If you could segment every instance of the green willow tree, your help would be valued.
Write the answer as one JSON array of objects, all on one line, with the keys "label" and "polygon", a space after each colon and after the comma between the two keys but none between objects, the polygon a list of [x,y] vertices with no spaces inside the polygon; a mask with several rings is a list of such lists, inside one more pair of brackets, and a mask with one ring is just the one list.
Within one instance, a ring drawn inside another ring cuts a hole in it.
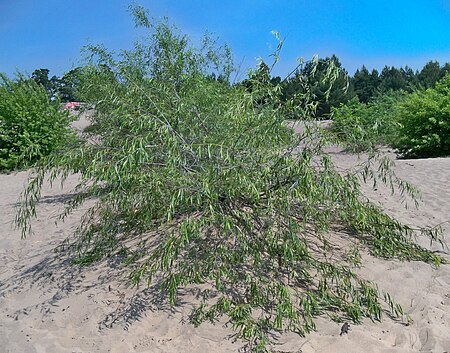
[{"label": "green willow tree", "polygon": [[[381,319],[383,297],[376,285],[358,277],[351,269],[344,236],[340,245],[328,233],[333,227],[346,228],[355,239],[377,256],[421,260],[437,264],[442,260],[434,254],[419,247],[410,240],[413,230],[392,219],[366,200],[359,191],[357,175],[339,173],[323,149],[328,143],[327,134],[307,119],[312,119],[316,105],[308,93],[297,94],[286,102],[281,101],[281,88],[250,73],[251,93],[241,85],[230,86],[227,82],[233,68],[229,49],[206,37],[198,50],[165,21],[153,25],[141,7],[130,7],[137,24],[148,30],[147,42],[136,44],[133,50],[114,54],[99,46],[87,48],[88,62],[83,69],[86,80],[79,92],[88,103],[96,104],[91,129],[74,144],[52,155],[36,171],[23,195],[16,221],[25,236],[31,231],[30,221],[38,202],[42,183],[47,176],[52,179],[75,172],[81,176],[77,197],[68,202],[63,218],[90,198],[97,201],[85,214],[77,231],[76,250],[84,264],[120,253],[131,270],[131,281],[158,285],[171,304],[176,304],[180,288],[190,285],[202,286],[202,303],[194,308],[190,320],[197,325],[225,314],[239,337],[245,340],[250,351],[268,351],[271,333],[288,330],[303,335],[315,329],[314,316],[325,314],[336,320],[350,319],[357,322],[366,317],[377,320]],[[287,115],[304,116],[305,132],[297,136],[284,122]],[[401,308],[386,295],[385,299],[394,314],[402,315]],[[362,173],[368,178],[374,175],[367,166]],[[330,67],[328,77],[336,77],[336,72]],[[220,81],[211,79],[212,74],[225,78]],[[395,182],[395,176],[385,173],[389,180]]]}]

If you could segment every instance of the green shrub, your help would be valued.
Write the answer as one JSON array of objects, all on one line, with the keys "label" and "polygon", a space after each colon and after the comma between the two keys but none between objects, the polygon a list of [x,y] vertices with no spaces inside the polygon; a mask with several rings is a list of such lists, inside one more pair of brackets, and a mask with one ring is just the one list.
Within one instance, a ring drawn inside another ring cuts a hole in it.
[{"label": "green shrub", "polygon": [[381,96],[375,100],[366,104],[359,102],[356,97],[341,107],[332,109],[332,120],[331,131],[337,136],[338,140],[344,144],[349,151],[358,152],[370,150],[379,145],[391,144],[396,138],[400,126],[397,115],[397,104],[405,97],[403,93],[399,92]]},{"label": "green shrub", "polygon": [[33,80],[20,77],[15,81],[9,79],[4,75],[0,75],[0,170],[9,170],[31,166],[42,157],[47,155],[60,146],[71,133],[68,128],[70,120],[68,113],[60,110],[59,102],[53,102],[49,100],[46,89]]},{"label": "green shrub", "polygon": [[447,74],[443,79],[436,84],[435,88],[431,88],[413,93],[400,105],[399,112],[399,120],[401,127],[398,140],[394,145],[403,156],[416,158],[425,157],[429,157],[450,156],[450,74]]},{"label": "green shrub", "polygon": [[364,103],[359,102],[358,98],[354,98],[348,102],[348,103],[337,108],[332,108],[331,119],[332,117],[331,131],[335,134],[339,141],[343,142],[348,150],[353,152],[366,150],[370,148],[373,143],[372,139],[374,136],[373,132],[369,134],[367,120],[369,112],[369,107]]},{"label": "green shrub", "polygon": [[[93,125],[76,148],[69,148],[45,159],[23,194],[23,202],[16,219],[25,236],[30,230],[30,216],[34,214],[43,180],[48,174],[53,181],[59,174],[80,173],[79,195],[67,203],[65,216],[89,199],[97,201],[83,216],[77,232],[76,248],[83,264],[119,254],[130,269],[133,283],[145,282],[163,292],[171,304],[176,304],[180,289],[190,286],[198,289],[201,302],[192,312],[191,322],[197,325],[226,315],[237,334],[255,351],[266,351],[272,333],[288,330],[304,335],[315,328],[314,317],[325,313],[336,320],[349,319],[358,322],[364,317],[380,320],[383,296],[374,284],[358,277],[346,261],[350,250],[356,259],[353,243],[356,238],[375,255],[440,263],[440,258],[411,242],[412,229],[402,225],[366,201],[360,193],[357,175],[338,172],[323,148],[328,142],[326,133],[312,121],[306,121],[306,130],[299,137],[283,123],[287,113],[313,120],[314,101],[282,102],[280,87],[250,75],[252,91],[248,92],[242,85],[229,85],[228,80],[232,66],[229,51],[206,38],[201,48],[194,48],[188,40],[165,22],[153,26],[140,7],[133,7],[137,22],[149,30],[150,43],[136,43],[134,51],[126,51],[115,57],[100,47],[91,47],[89,59],[84,71],[90,78],[83,94],[97,108],[92,120]],[[352,235],[348,241],[332,239],[327,235],[334,225],[346,228]],[[403,312],[386,296],[393,315]],[[211,72],[223,76],[223,80],[211,80]]]}]

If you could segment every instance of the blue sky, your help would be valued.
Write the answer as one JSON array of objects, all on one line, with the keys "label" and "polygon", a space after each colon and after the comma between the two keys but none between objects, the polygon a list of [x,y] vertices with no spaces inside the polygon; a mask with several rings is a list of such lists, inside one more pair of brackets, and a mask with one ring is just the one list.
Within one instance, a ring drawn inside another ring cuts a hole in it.
[{"label": "blue sky", "polygon": [[[437,60],[442,64],[450,61],[450,0],[375,0],[343,0],[339,1],[307,0],[288,1],[276,0],[205,1],[187,0],[140,0],[140,4],[147,8],[151,16],[157,18],[166,16],[195,41],[207,30],[218,36],[232,48],[236,64],[242,63],[242,71],[255,65],[257,57],[267,58],[277,44],[270,32],[275,29],[286,39],[279,64],[273,74],[285,75],[295,66],[297,57],[311,58],[315,53],[322,57],[336,54],[350,73],[364,64],[369,68],[382,69],[383,65],[406,66],[419,70],[428,60]],[[138,36],[126,8],[130,1],[120,0],[13,0],[0,0],[0,71],[12,76],[16,69],[30,73],[37,68],[48,68],[52,74],[60,75],[79,64],[81,46],[90,43],[101,43],[111,49],[128,48]]]}]

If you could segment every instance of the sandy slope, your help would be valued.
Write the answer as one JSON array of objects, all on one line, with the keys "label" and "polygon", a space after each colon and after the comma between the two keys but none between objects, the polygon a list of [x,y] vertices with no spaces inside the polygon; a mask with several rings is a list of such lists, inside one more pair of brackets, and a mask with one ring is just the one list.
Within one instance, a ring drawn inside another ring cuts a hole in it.
[{"label": "sandy slope", "polygon": [[[205,324],[196,329],[183,322],[189,311],[189,293],[183,298],[188,302],[173,311],[163,305],[151,290],[139,290],[128,288],[117,280],[121,270],[114,266],[114,258],[109,266],[102,265],[82,271],[70,265],[68,259],[53,250],[74,228],[81,213],[76,214],[64,223],[56,226],[53,219],[76,182],[76,176],[70,177],[65,188],[45,186],[38,219],[34,224],[35,235],[21,242],[19,232],[12,229],[11,224],[14,217],[14,206],[27,177],[26,171],[16,174],[0,176],[0,352],[20,353],[37,352],[222,352],[236,351],[243,345],[228,338],[233,333],[220,322],[215,325]],[[322,318],[317,319],[319,330],[305,338],[292,335],[280,337],[278,350],[297,352],[403,352],[450,352],[450,265],[436,269],[419,262],[407,263],[379,260],[364,254],[364,266],[358,271],[364,278],[376,280],[381,288],[390,292],[403,306],[414,322],[408,326],[385,317],[382,323],[365,322],[358,326],[352,325],[349,335],[339,336],[340,326]],[[398,196],[391,197],[381,186],[375,191],[368,189],[367,194],[375,202],[380,202],[387,211],[406,223],[422,225],[439,223],[450,219],[450,159],[399,160],[396,167],[398,175],[415,184],[421,189],[425,201],[419,210],[403,207]],[[339,152],[334,154],[335,161],[342,166],[354,165],[356,157]],[[445,227],[446,239],[450,244],[449,227]],[[422,238],[419,242],[426,244]]]}]

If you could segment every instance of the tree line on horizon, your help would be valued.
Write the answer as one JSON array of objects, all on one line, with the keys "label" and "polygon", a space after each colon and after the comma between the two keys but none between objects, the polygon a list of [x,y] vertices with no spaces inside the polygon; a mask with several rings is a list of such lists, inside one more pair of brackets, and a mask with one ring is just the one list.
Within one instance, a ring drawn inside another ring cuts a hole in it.
[{"label": "tree line on horizon", "polygon": [[[369,70],[365,65],[355,71],[353,76],[349,75],[336,55],[318,59],[317,67],[310,62],[298,68],[288,77],[283,79],[279,76],[271,76],[269,67],[264,63],[260,63],[255,74],[268,80],[273,84],[281,84],[283,100],[287,101],[295,95],[303,90],[305,86],[303,79],[308,76],[308,90],[312,87],[313,93],[317,98],[318,104],[316,114],[316,118],[328,118],[333,107],[338,107],[356,98],[362,103],[368,103],[385,94],[392,92],[401,91],[409,93],[422,88],[433,88],[437,82],[443,78],[446,73],[450,73],[450,63],[440,64],[437,60],[432,60],[426,63],[421,70],[414,70],[408,66],[398,68],[394,66],[385,66],[380,72],[376,69]],[[35,69],[30,77],[46,88],[49,96],[54,99],[57,95],[62,102],[79,101],[79,96],[77,92],[80,83],[81,67],[76,67],[59,77],[54,75],[49,77],[50,70],[45,68]],[[335,83],[326,97],[328,87],[323,81],[326,69],[331,61],[340,71]],[[211,78],[223,82],[223,77],[212,74]],[[249,88],[249,78],[239,83],[245,85]],[[310,72],[314,69],[315,73]]]},{"label": "tree line on horizon", "polygon": [[[371,72],[365,65],[355,71],[354,75],[350,76],[336,55],[329,57],[318,59],[318,63],[315,75],[311,75],[312,64],[305,65],[301,70],[297,70],[294,74],[282,83],[283,95],[288,99],[301,90],[302,82],[302,77],[308,76],[313,82],[309,82],[317,98],[318,104],[316,115],[319,118],[328,118],[333,107],[336,108],[356,98],[362,103],[368,103],[386,94],[400,91],[411,93],[419,89],[426,89],[431,88],[448,73],[450,73],[450,64],[448,62],[441,66],[439,62],[432,60],[425,64],[421,70],[414,70],[408,66],[398,68],[394,66],[386,66],[380,71],[373,68]],[[325,97],[327,89],[326,85],[321,82],[329,62],[333,62],[335,66],[341,69],[338,77],[327,98]],[[276,77],[272,79],[274,83],[281,82],[281,77]]]}]

